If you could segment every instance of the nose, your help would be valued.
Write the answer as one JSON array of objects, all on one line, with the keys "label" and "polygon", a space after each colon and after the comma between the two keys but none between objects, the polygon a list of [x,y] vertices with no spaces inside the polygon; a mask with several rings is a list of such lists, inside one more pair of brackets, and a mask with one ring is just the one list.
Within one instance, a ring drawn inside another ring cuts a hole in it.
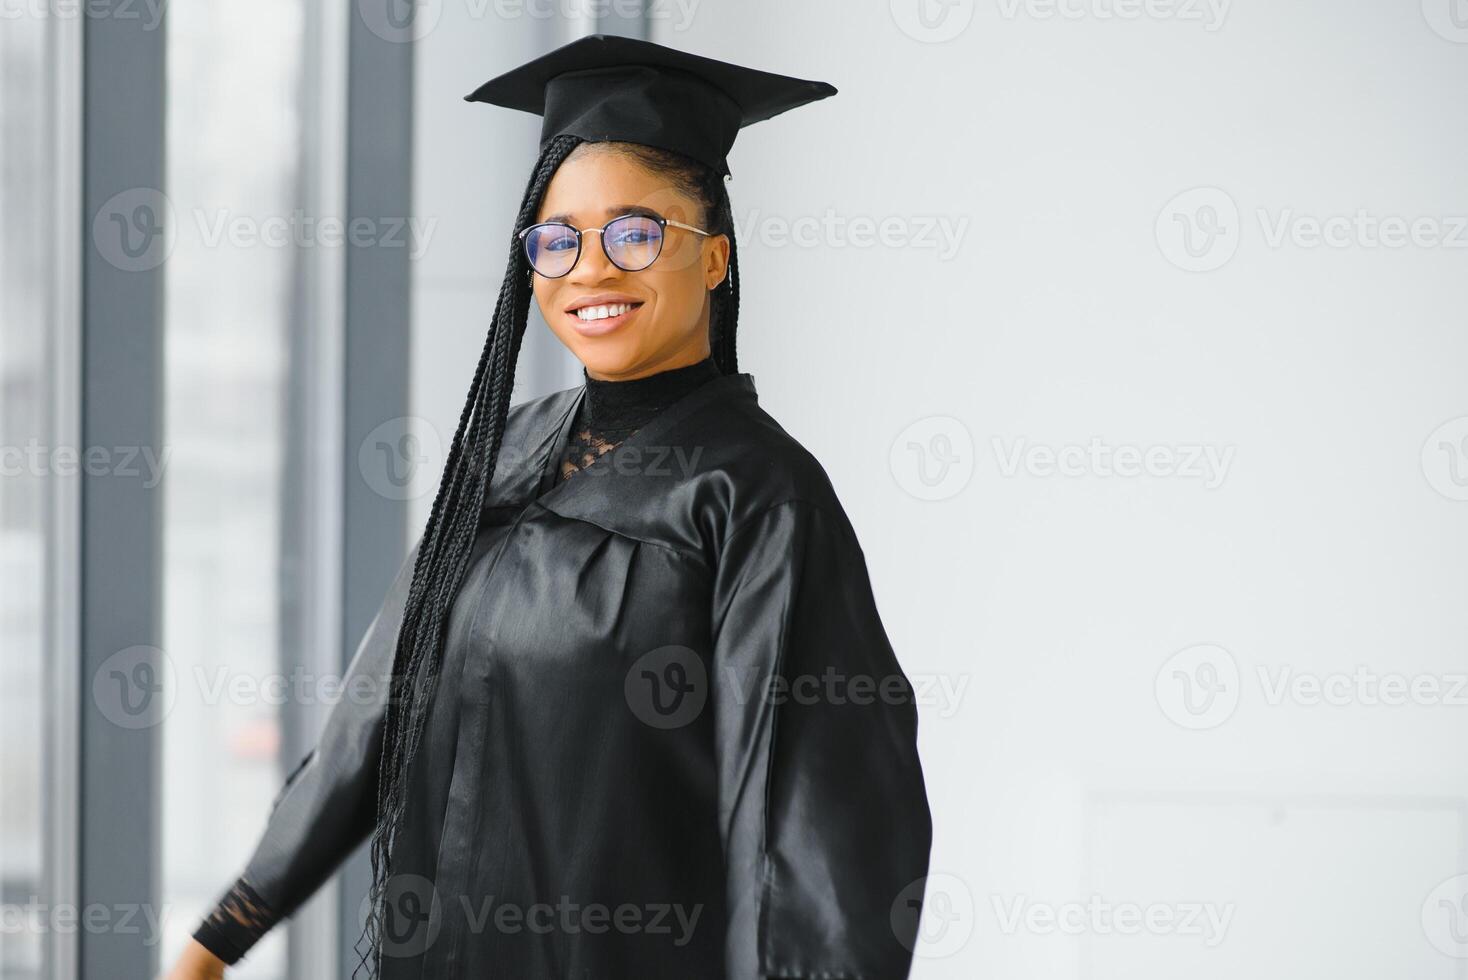
[{"label": "nose", "polygon": [[621,275],[622,270],[609,260],[602,242],[602,234],[600,230],[594,229],[582,232],[582,247],[579,259],[568,277],[574,282],[598,282]]}]

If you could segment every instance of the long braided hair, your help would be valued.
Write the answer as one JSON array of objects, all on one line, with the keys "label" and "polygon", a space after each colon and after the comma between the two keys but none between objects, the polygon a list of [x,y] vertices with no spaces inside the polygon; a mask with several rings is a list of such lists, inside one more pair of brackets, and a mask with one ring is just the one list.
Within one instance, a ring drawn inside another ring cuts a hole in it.
[{"label": "long braided hair", "polygon": [[[434,695],[448,613],[464,577],[506,425],[517,362],[533,293],[533,275],[518,238],[512,233],[506,271],[491,324],[456,431],[414,564],[413,578],[397,640],[378,773],[377,822],[371,838],[372,882],[364,931],[354,946],[360,960],[352,978],[365,967],[368,980],[379,976],[383,926],[392,855],[406,809],[408,780]],[[730,237],[728,273],[711,297],[710,353],[723,374],[735,373],[739,285],[732,209],[721,173],[678,153],[639,144],[618,142],[607,146],[627,154],[701,204],[708,231]],[[547,187],[562,162],[584,141],[568,134],[545,142],[530,178],[515,222],[515,233],[534,222]]]}]

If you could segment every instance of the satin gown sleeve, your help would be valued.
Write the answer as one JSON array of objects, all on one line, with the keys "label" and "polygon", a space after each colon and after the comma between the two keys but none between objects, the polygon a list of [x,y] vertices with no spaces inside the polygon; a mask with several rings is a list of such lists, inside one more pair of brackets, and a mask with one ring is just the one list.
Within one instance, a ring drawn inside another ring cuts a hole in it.
[{"label": "satin gown sleeve", "polygon": [[317,744],[298,764],[272,802],[267,825],[241,875],[195,932],[193,937],[228,964],[236,963],[275,924],[294,913],[370,834],[375,824],[379,763],[398,630],[402,622],[418,547],[416,543],[398,570],[389,591],[349,663]]},{"label": "satin gown sleeve", "polygon": [[907,898],[927,873],[932,826],[916,744],[916,704],[878,616],[862,552],[840,505],[796,501],[773,505],[734,528],[724,542],[715,573],[711,691],[715,717],[720,819],[727,869],[726,980],[777,978],[849,978],[895,980],[908,976],[919,910]]}]

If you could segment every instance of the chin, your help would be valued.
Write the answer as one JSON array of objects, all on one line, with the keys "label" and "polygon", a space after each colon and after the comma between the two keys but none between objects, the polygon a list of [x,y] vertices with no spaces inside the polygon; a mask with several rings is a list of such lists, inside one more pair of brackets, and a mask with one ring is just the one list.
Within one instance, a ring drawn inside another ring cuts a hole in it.
[{"label": "chin", "polygon": [[637,370],[644,360],[643,353],[636,345],[627,343],[624,338],[608,338],[598,342],[578,338],[578,344],[570,349],[590,374],[616,378]]}]

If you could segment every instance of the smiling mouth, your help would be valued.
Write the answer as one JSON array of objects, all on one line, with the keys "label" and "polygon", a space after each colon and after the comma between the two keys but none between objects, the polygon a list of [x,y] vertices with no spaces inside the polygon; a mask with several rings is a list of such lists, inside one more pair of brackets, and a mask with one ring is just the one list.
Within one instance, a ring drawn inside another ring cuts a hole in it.
[{"label": "smiling mouth", "polygon": [[569,312],[583,322],[593,322],[613,318],[622,315],[640,307],[643,303],[620,303],[586,306]]}]

